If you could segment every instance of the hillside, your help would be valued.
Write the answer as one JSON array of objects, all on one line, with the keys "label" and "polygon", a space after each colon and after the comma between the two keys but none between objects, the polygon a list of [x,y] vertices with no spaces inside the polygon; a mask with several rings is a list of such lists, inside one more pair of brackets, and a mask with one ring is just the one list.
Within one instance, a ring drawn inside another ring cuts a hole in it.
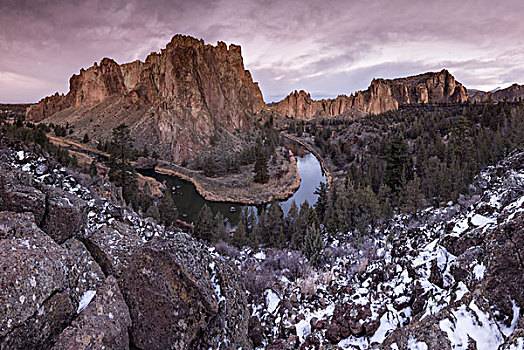
[{"label": "hillside", "polygon": [[244,66],[240,47],[233,45],[227,46],[220,41],[215,47],[188,36],[176,35],[161,53],[151,53],[144,62],[138,61],[120,65],[110,58],[104,58],[101,62],[71,77],[69,92],[65,95],[56,94],[45,98],[28,110],[27,121],[69,125],[75,130],[69,137],[81,139],[86,132],[94,140],[101,142],[111,138],[112,129],[125,122],[131,129],[131,134],[137,149],[148,148],[157,152],[163,159],[179,163],[190,159],[210,145],[211,139],[217,132],[224,131],[233,136],[234,131],[247,131],[253,123],[253,115],[262,109],[264,104],[260,89]]}]

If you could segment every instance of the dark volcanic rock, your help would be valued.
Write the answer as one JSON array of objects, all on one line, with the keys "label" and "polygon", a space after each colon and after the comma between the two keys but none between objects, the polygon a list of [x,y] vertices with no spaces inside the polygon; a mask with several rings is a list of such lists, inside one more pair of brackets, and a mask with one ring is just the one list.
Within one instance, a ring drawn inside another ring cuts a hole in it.
[{"label": "dark volcanic rock", "polygon": [[488,254],[487,260],[489,263],[485,280],[486,292],[487,297],[499,310],[509,323],[513,315],[513,308],[512,299],[518,307],[524,311],[524,289],[522,285],[524,278],[524,214],[520,213],[511,222],[495,229],[490,235],[489,243],[486,250]]},{"label": "dark volcanic rock", "polygon": [[86,291],[91,290],[96,290],[103,284],[105,277],[102,270],[98,264],[93,258],[82,243],[74,238],[72,238],[62,244],[63,248],[67,249],[71,264],[69,276],[71,281],[71,295],[70,295],[74,305],[78,305],[79,301]]},{"label": "dark volcanic rock", "polygon": [[248,330],[248,334],[252,341],[254,346],[257,347],[262,345],[263,344],[264,334],[264,329],[261,324],[259,318],[256,316],[254,316],[249,319]]},{"label": "dark volcanic rock", "polygon": [[46,205],[45,200],[45,196],[41,191],[30,186],[20,185],[10,185],[3,188],[0,187],[0,210],[5,211],[10,211],[18,213],[29,212],[33,213],[37,224],[40,224],[44,216]]},{"label": "dark volcanic rock", "polygon": [[34,223],[34,216],[28,213],[20,214],[9,212],[0,212],[0,227],[4,228],[0,242],[0,303],[0,348],[23,349],[37,347],[48,347],[70,320],[73,309],[71,301],[66,293],[68,285],[68,269],[67,252],[37,227]]},{"label": "dark volcanic rock", "polygon": [[101,227],[93,231],[86,234],[82,240],[93,257],[98,263],[106,275],[113,275],[117,277],[126,269],[133,254],[142,243],[142,241],[135,232],[133,228],[121,222],[115,222],[110,226],[105,224]]},{"label": "dark volcanic rock", "polygon": [[73,317],[74,310],[74,306],[66,292],[55,293],[45,301],[34,316],[28,319],[24,324],[19,327],[15,328],[3,339],[1,349],[29,349],[50,348],[52,344],[56,341],[61,331],[68,326]]},{"label": "dark volcanic rock", "polygon": [[79,235],[86,224],[87,220],[86,211],[87,205],[85,201],[60,189],[50,188],[47,193],[47,208],[42,225],[42,229],[52,238],[58,243],[62,243],[71,237]]},{"label": "dark volcanic rock", "polygon": [[124,273],[120,282],[130,311],[133,324],[130,331],[132,343],[141,349],[183,349],[192,348],[196,349],[224,347],[233,349],[251,347],[247,332],[249,315],[246,298],[242,287],[237,280],[238,273],[216,261],[190,237],[184,234],[179,234],[168,240],[154,240],[144,245],[134,256],[129,267]]},{"label": "dark volcanic rock", "polygon": [[326,332],[326,338],[333,343],[336,343],[343,339],[353,335],[357,337],[367,335],[371,337],[380,325],[380,317],[383,313],[383,311],[379,312],[378,317],[371,317],[372,313],[369,305],[359,305],[351,303],[345,303],[336,306],[333,315],[331,322]]},{"label": "dark volcanic rock", "polygon": [[115,278],[111,276],[106,279],[104,284],[97,292],[94,298],[87,307],[71,325],[63,331],[53,349],[76,349],[80,350],[97,349],[102,349],[125,350],[129,349],[129,344],[128,329],[131,325],[131,321],[128,309]]}]

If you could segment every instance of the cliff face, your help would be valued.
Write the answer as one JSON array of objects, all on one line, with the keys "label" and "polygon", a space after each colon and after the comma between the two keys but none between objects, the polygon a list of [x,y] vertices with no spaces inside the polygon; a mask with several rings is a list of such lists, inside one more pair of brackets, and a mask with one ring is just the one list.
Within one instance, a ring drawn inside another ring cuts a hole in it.
[{"label": "cliff face", "polygon": [[280,114],[307,120],[319,116],[336,116],[353,109],[366,113],[377,114],[390,110],[395,110],[402,105],[416,103],[455,102],[467,102],[467,91],[446,69],[436,73],[427,73],[410,77],[390,80],[382,79],[374,79],[367,90],[357,92],[349,96],[341,95],[334,99],[313,100],[309,94],[303,91],[292,93],[272,108]]},{"label": "cliff face", "polygon": [[520,99],[524,99],[524,85],[513,84],[510,87],[492,92],[486,92],[478,91],[470,98],[472,102],[485,102],[489,101],[498,102],[508,101],[510,102],[517,101]]},{"label": "cliff face", "polygon": [[223,128],[231,132],[236,129],[245,130],[249,127],[252,115],[264,108],[263,98],[257,83],[253,82],[251,75],[244,67],[240,47],[219,42],[217,46],[207,45],[202,41],[186,36],[176,35],[161,53],[151,53],[144,62],[136,61],[121,65],[108,58],[70,78],[70,91],[65,95],[48,96],[28,110],[26,119],[34,121],[45,120],[57,123],[67,122],[75,127],[75,133],[88,133],[99,138],[107,138],[117,122],[124,122],[131,127],[132,134],[140,147],[147,144],[164,158],[178,162],[188,159],[194,153],[202,150],[209,145],[209,139],[217,129]]}]

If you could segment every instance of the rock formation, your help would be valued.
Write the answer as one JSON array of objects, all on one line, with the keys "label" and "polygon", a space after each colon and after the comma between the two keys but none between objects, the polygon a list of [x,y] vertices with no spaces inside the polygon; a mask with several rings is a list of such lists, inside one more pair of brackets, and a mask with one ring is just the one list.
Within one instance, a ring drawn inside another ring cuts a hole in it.
[{"label": "rock formation", "polygon": [[145,145],[159,153],[162,158],[179,162],[186,160],[194,153],[205,149],[216,130],[222,128],[228,131],[248,129],[252,115],[265,107],[258,83],[253,82],[251,75],[244,67],[240,47],[219,42],[216,47],[188,36],[176,35],[161,53],[151,53],[144,62],[136,61],[121,65],[106,57],[101,62],[71,77],[69,92],[65,95],[55,95],[47,97],[28,109],[26,118],[31,121],[42,121],[73,125],[75,132],[72,136],[88,133],[92,139],[109,139],[113,128],[124,122],[130,127],[137,149]]},{"label": "rock formation", "polygon": [[382,79],[374,79],[367,90],[357,92],[349,96],[341,95],[334,99],[313,100],[310,95],[304,91],[294,92],[289,95],[272,108],[279,114],[301,119],[308,120],[318,116],[337,116],[353,110],[357,110],[366,113],[377,114],[398,109],[401,105],[424,103],[435,103],[442,102],[459,103],[467,101],[467,91],[447,70],[443,70],[435,73],[432,72],[409,77],[390,80]]},{"label": "rock formation", "polygon": [[524,85],[513,84],[510,87],[490,92],[477,91],[469,98],[473,102],[488,102],[486,101],[498,102],[509,101],[507,102],[519,101],[520,99],[524,99]]},{"label": "rock formation", "polygon": [[[238,268],[186,234],[169,230],[157,224],[154,219],[142,217],[130,209],[107,200],[93,187],[50,158],[41,148],[27,145],[5,138],[0,130],[0,259],[0,349],[135,349],[162,349],[253,348],[247,334],[250,311],[244,286]],[[101,179],[106,188],[113,186]],[[168,329],[176,331],[166,335]],[[148,276],[145,271],[155,272]]]}]

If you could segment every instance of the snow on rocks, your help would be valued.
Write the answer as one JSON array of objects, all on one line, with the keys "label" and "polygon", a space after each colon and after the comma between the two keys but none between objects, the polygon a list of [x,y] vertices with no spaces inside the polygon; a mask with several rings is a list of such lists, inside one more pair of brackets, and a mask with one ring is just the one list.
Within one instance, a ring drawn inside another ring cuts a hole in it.
[{"label": "snow on rocks", "polygon": [[451,343],[452,349],[469,349],[470,338],[476,342],[478,350],[486,350],[495,349],[504,342],[504,338],[496,323],[491,319],[490,315],[480,310],[473,300],[468,306],[464,305],[452,311],[450,317],[444,319],[439,322],[440,329],[446,333]]},{"label": "snow on rocks", "polygon": [[89,290],[85,292],[79,302],[77,310],[77,314],[81,313],[89,304],[93,298],[96,295],[96,291],[94,290]]},{"label": "snow on rocks", "polygon": [[[516,154],[479,175],[473,187],[477,192],[472,196],[440,208],[426,208],[416,217],[397,215],[377,231],[373,240],[364,247],[354,247],[354,238],[349,234],[336,236],[328,249],[346,252],[337,256],[322,270],[311,268],[301,277],[286,275],[281,268],[272,270],[259,295],[250,294],[252,317],[258,321],[257,345],[281,347],[284,343],[290,348],[332,344],[344,349],[369,349],[377,344],[386,349],[432,349],[448,343],[452,349],[467,348],[468,344],[463,342],[466,335],[477,340],[477,349],[498,348],[510,334],[516,334],[517,315],[522,314],[515,301],[499,313],[490,292],[481,292],[484,284],[506,295],[519,295],[517,290],[509,292],[504,289],[504,281],[516,280],[512,275],[499,281],[493,278],[491,269],[510,269],[513,263],[498,262],[495,266],[484,237],[502,225],[514,221],[524,210],[524,169],[512,170],[512,166],[522,164],[523,154]],[[268,248],[255,252],[242,251],[232,260],[245,271],[252,269],[259,276],[264,276],[265,269],[279,261],[279,253]],[[499,235],[496,245],[505,235]],[[506,250],[513,249],[510,241]],[[515,340],[511,345],[520,344]]]}]

